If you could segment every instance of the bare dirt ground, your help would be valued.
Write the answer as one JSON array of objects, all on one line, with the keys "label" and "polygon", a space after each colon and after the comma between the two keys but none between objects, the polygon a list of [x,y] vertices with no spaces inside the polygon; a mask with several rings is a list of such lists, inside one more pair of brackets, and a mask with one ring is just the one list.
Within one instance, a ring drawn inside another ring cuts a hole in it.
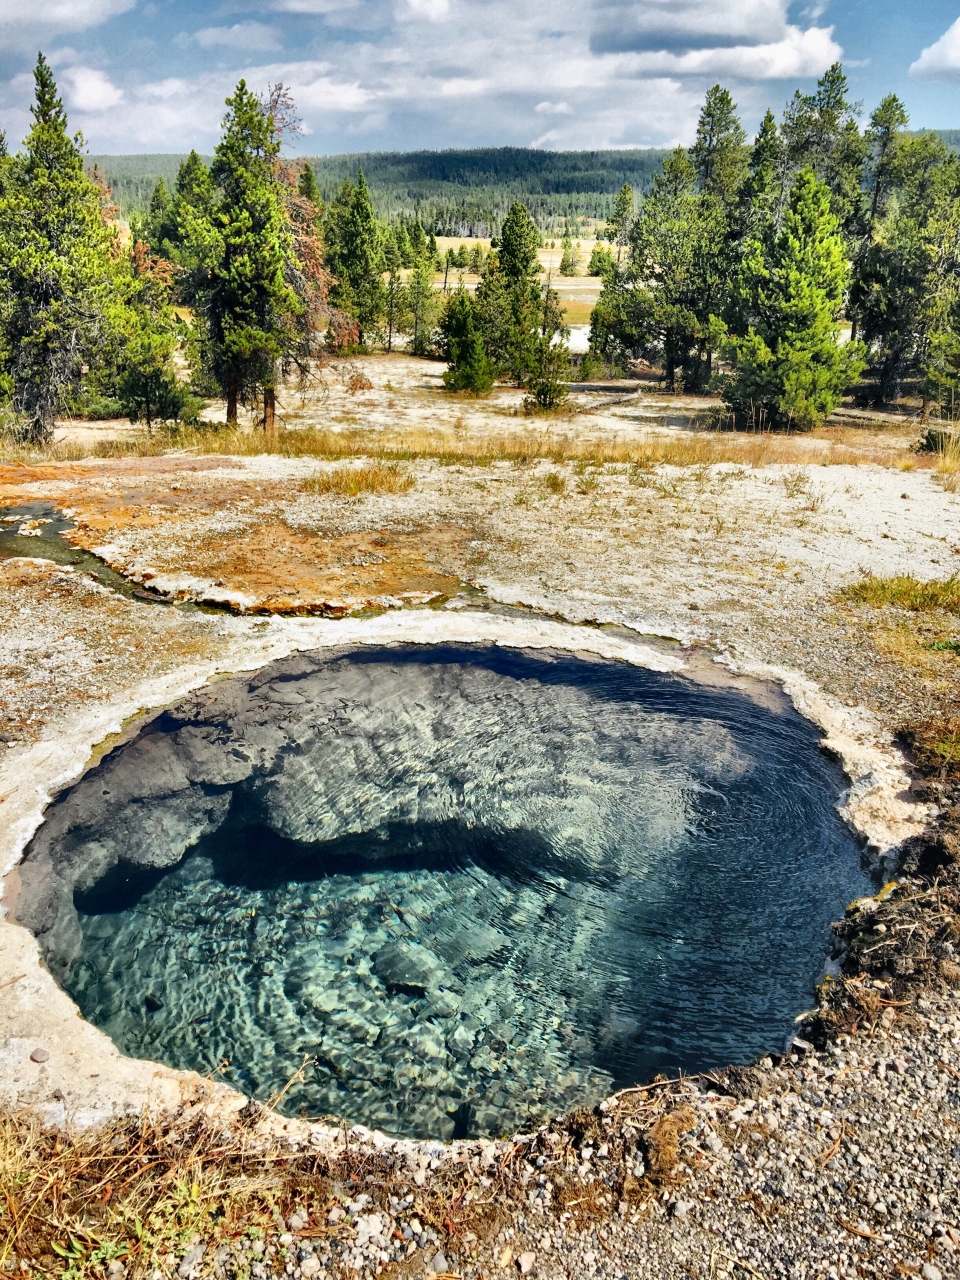
[{"label": "bare dirt ground", "polygon": [[[739,438],[696,431],[712,404],[656,392],[576,393],[565,417],[524,418],[521,393],[502,389],[487,401],[458,400],[440,390],[441,365],[400,356],[367,358],[325,373],[323,386],[284,398],[285,427],[334,433],[344,454],[387,452],[414,483],[405,493],[316,493],[317,476],[359,462],[343,457],[166,455],[0,464],[0,509],[43,500],[73,514],[75,543],[170,600],[232,607],[234,613],[208,613],[123,597],[45,560],[0,560],[0,804],[35,772],[49,786],[41,759],[71,727],[107,704],[134,712],[145,683],[171,689],[187,670],[227,669],[262,636],[264,650],[302,615],[359,620],[404,609],[425,629],[458,612],[567,620],[594,634],[658,636],[682,644],[675,653],[791,681],[885,760],[899,729],[960,713],[956,615],[853,603],[842,591],[868,574],[946,580],[960,570],[960,494],[914,450],[912,423],[838,425],[801,439]],[[960,1006],[945,923],[936,981],[915,985],[894,957],[845,977],[871,1008],[751,1073],[642,1093],[531,1141],[437,1152],[415,1167],[397,1146],[396,1167],[368,1186],[303,1204],[306,1226],[269,1238],[269,1250],[252,1259],[240,1249],[183,1266],[175,1256],[164,1274],[314,1275],[421,1271],[556,1276],[920,1276],[926,1280],[959,1273],[960,1207],[954,1170],[960,1142]],[[904,785],[863,823],[880,847],[919,831],[943,795]],[[456,1167],[460,1205],[499,1198],[482,1223],[426,1204],[430,1185]],[[77,454],[118,433],[116,425],[64,425],[58,446]],[[930,876],[915,867],[892,897],[898,904],[929,892]],[[9,1069],[32,1045],[7,1038],[0,1052]],[[27,954],[4,923],[11,965]],[[877,785],[867,764],[853,790]],[[877,905],[862,913],[865,932],[875,926]],[[373,388],[348,388],[358,372]],[[324,1224],[322,1249],[308,1224]]]}]

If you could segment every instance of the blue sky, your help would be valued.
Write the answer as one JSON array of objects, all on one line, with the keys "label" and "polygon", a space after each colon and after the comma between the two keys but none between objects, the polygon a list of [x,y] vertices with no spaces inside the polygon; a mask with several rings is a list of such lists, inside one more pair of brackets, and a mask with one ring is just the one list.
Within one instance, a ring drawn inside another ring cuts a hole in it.
[{"label": "blue sky", "polygon": [[904,98],[915,127],[960,127],[960,0],[700,0],[267,0],[0,0],[0,122],[14,146],[25,132],[31,89],[29,70],[39,47],[53,64],[75,127],[82,129],[93,152],[212,150],[225,96],[242,74],[255,89],[281,80],[292,87],[304,121],[301,153],[509,144],[559,148],[659,146],[690,142],[704,90],[717,80],[732,88],[750,129],[769,104],[779,111],[796,86],[808,89],[831,62],[840,58],[867,113],[890,90]]}]

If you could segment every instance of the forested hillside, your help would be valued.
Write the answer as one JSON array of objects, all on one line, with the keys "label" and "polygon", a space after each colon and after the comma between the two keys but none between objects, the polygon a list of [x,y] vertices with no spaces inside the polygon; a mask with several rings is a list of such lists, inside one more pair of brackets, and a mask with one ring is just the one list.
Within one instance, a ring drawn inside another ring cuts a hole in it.
[{"label": "forested hillside", "polygon": [[[566,219],[581,216],[606,220],[611,212],[616,194],[626,182],[638,192],[647,192],[666,152],[659,150],[628,150],[556,152],[508,147],[467,150],[362,153],[310,158],[324,201],[329,201],[347,177],[354,181],[360,168],[364,170],[376,214],[383,219],[416,214],[438,234],[487,236],[496,232],[514,200],[523,201],[542,230],[553,230]],[[145,211],[160,176],[171,189],[184,155],[92,155],[87,162],[102,169],[124,214]]]}]

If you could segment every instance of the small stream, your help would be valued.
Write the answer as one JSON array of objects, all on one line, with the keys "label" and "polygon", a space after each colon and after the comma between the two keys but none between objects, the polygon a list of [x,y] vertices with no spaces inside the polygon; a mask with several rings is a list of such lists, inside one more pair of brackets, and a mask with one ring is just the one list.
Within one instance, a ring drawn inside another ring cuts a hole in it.
[{"label": "small stream", "polygon": [[76,528],[76,523],[51,503],[40,501],[0,509],[0,559],[28,557],[45,559],[89,575],[104,586],[127,598],[159,605],[173,606],[189,612],[203,611],[222,612],[221,608],[174,600],[149,590],[112,569],[101,559],[87,550],[73,546],[65,535]]}]

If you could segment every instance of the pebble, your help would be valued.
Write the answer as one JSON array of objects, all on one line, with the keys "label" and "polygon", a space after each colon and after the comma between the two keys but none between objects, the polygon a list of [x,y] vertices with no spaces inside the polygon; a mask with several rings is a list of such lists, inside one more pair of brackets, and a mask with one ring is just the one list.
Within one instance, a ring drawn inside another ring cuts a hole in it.
[{"label": "pebble", "polygon": [[525,1251],[519,1255],[517,1261],[521,1274],[529,1274],[532,1270],[536,1260],[535,1254],[531,1251]]},{"label": "pebble", "polygon": [[30,1055],[30,1059],[35,1063],[43,1063],[49,1060],[50,1056],[49,1051],[41,1047],[37,1047]]}]

